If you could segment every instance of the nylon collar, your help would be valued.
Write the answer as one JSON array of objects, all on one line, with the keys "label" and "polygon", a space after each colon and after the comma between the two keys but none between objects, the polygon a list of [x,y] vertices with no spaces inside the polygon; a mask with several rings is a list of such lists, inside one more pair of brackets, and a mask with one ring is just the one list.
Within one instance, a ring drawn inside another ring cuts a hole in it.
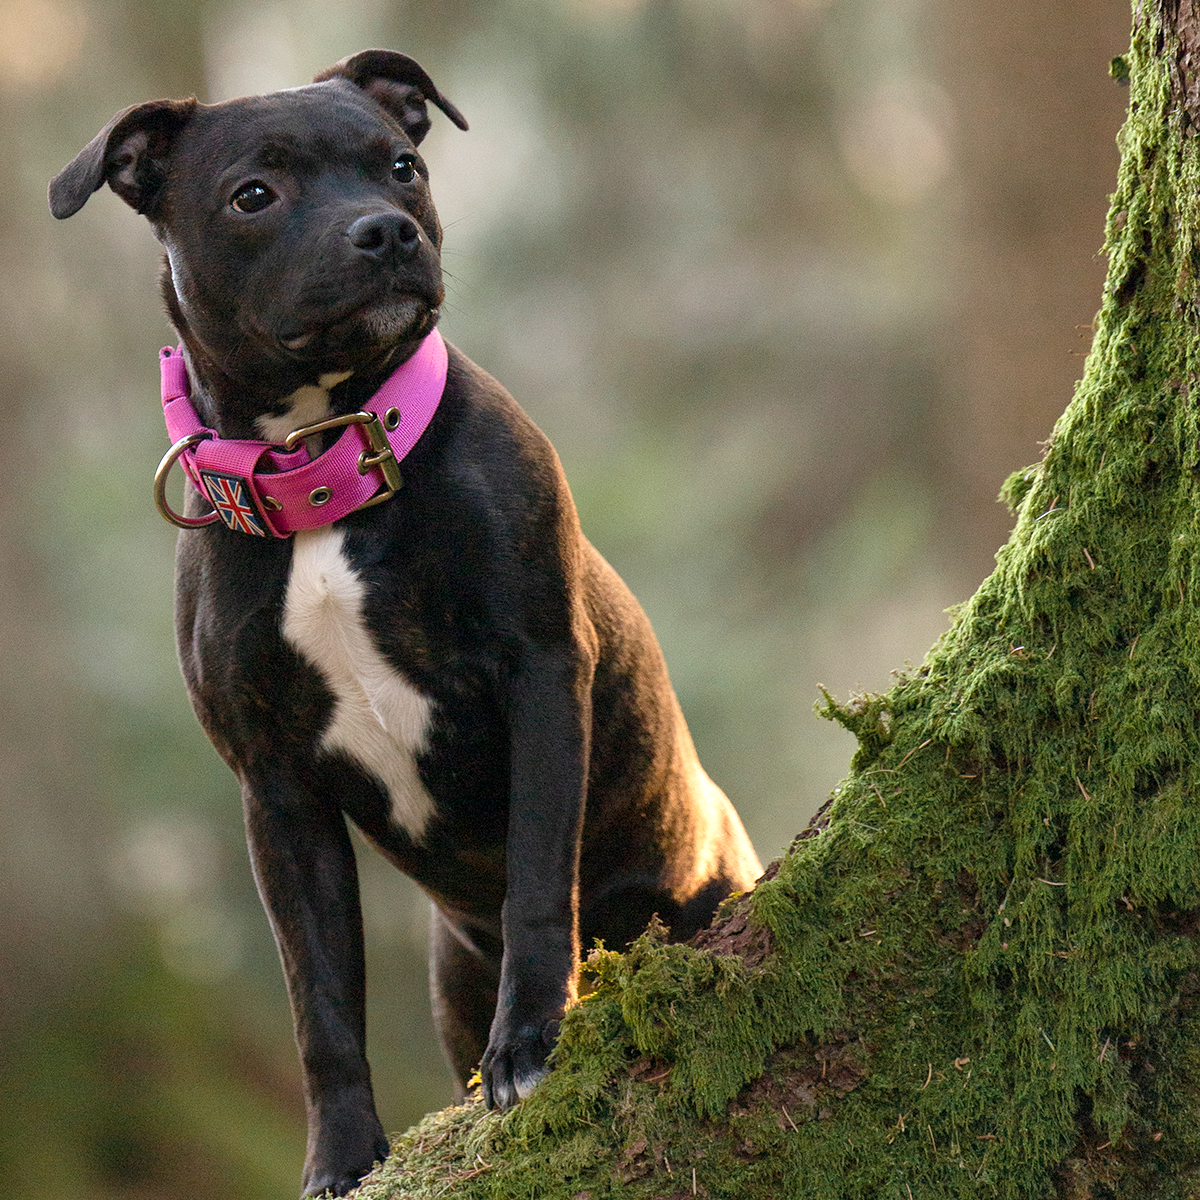
[{"label": "nylon collar", "polygon": [[[354,511],[390,499],[401,485],[398,464],[411,450],[430,423],[444,391],[448,359],[445,343],[436,329],[424,338],[416,352],[396,369],[360,411],[297,429],[282,445],[261,441],[223,438],[202,423],[189,399],[187,374],[181,349],[166,347],[160,353],[162,400],[165,421],[172,445],[155,474],[155,502],[166,520],[183,528],[196,528],[222,520],[230,529],[252,536],[286,538],[296,531],[326,526]],[[177,460],[194,487],[211,503],[213,511],[201,517],[185,517],[172,511],[165,496],[166,477]],[[340,426],[345,428],[329,449],[311,458],[303,438]]]}]

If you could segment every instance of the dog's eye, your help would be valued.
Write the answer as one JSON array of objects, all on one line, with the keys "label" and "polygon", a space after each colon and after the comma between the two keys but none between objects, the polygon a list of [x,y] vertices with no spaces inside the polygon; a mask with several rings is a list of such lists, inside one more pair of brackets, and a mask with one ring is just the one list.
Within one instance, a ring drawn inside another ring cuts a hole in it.
[{"label": "dog's eye", "polygon": [[415,160],[411,155],[401,155],[394,163],[392,169],[392,176],[399,182],[407,184],[413,182],[417,175]]},{"label": "dog's eye", "polygon": [[236,211],[249,214],[258,212],[269,206],[275,200],[276,195],[272,189],[261,181],[251,181],[238,189],[231,198],[230,204]]}]

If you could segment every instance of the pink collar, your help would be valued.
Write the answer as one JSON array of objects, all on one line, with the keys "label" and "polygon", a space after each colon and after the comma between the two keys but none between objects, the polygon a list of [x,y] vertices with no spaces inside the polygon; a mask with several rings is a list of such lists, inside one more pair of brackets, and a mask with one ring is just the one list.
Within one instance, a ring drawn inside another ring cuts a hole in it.
[{"label": "pink collar", "polygon": [[[195,528],[222,519],[230,529],[255,536],[286,538],[296,531],[328,525],[358,509],[390,498],[401,485],[398,463],[409,453],[432,419],[444,391],[448,357],[444,341],[436,328],[423,340],[416,352],[397,369],[360,411],[297,429],[282,446],[262,441],[225,439],[203,425],[188,398],[188,382],[181,350],[165,348],[160,352],[163,411],[172,445],[155,475],[155,501],[165,519],[183,528]],[[190,482],[210,503],[214,511],[196,519],[173,513],[165,498],[166,479],[175,461],[180,461]],[[311,459],[303,439],[335,427],[345,427],[333,446]]]}]

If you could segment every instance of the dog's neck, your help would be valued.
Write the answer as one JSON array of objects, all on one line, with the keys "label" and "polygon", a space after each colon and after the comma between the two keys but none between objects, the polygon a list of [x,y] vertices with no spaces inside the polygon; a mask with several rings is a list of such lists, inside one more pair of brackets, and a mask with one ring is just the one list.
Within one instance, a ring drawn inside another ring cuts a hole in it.
[{"label": "dog's neck", "polygon": [[361,408],[393,371],[410,357],[436,325],[437,313],[433,311],[415,334],[349,365],[300,360],[283,352],[269,357],[240,337],[232,347],[211,347],[190,327],[167,274],[163,281],[163,292],[169,316],[182,344],[189,382],[191,401],[203,423],[223,437],[280,443],[292,430]]}]

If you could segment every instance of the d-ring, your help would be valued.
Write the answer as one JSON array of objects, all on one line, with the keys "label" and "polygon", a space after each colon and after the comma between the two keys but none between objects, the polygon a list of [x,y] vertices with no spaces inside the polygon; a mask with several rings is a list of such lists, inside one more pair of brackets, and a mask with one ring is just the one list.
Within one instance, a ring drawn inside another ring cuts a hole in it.
[{"label": "d-ring", "polygon": [[184,529],[192,529],[206,526],[219,519],[219,514],[215,509],[205,516],[197,518],[186,517],[176,513],[171,509],[166,497],[166,485],[171,469],[184,452],[200,442],[211,437],[211,432],[203,431],[188,435],[178,441],[169,449],[160,462],[154,476],[154,500],[159,513],[170,523]]}]

